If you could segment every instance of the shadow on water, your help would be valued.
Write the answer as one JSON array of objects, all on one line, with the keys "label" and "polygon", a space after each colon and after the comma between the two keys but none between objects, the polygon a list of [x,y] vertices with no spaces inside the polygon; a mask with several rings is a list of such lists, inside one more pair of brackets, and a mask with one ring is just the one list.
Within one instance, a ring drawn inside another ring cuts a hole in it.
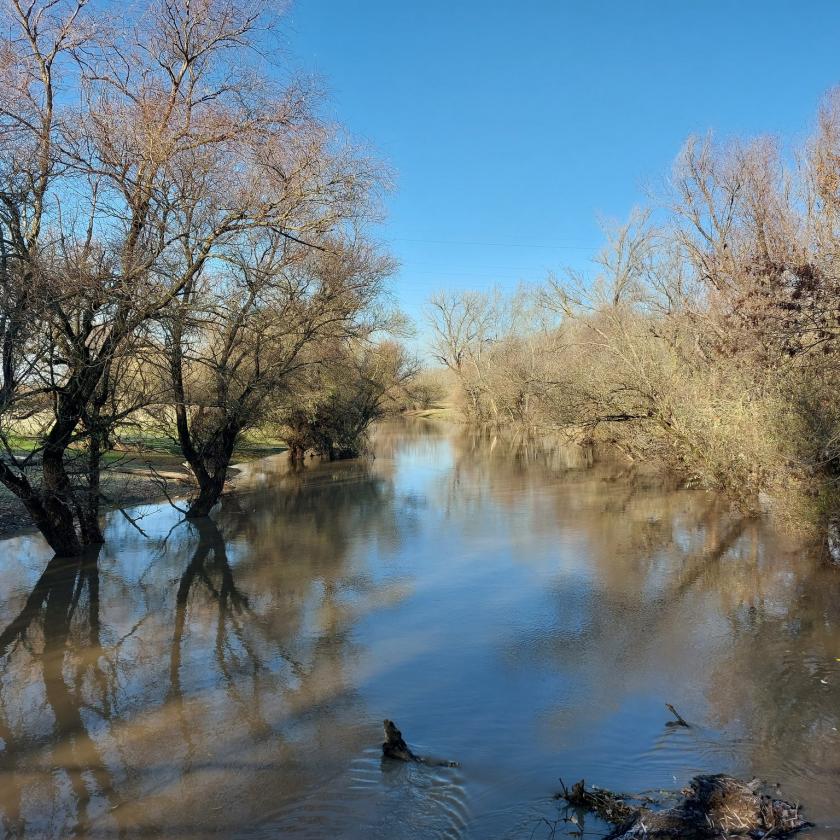
[{"label": "shadow on water", "polygon": [[[34,537],[7,541],[0,578],[7,591],[0,601],[0,816],[6,837],[207,837],[493,838],[530,836],[539,817],[558,818],[552,796],[558,775],[582,777],[616,789],[674,788],[701,770],[763,775],[803,801],[828,838],[839,828],[840,601],[835,597],[838,576],[766,522],[738,520],[709,498],[588,453],[423,422],[379,428],[373,459],[289,469],[283,457],[248,465],[242,492],[227,498],[213,521],[186,524],[166,505],[142,510],[146,540],[117,516],[108,520],[108,544],[80,562],[44,561]],[[462,768],[433,768],[381,760],[382,717],[395,717],[418,753],[458,758]],[[666,729],[664,702],[674,702],[693,729]]]}]

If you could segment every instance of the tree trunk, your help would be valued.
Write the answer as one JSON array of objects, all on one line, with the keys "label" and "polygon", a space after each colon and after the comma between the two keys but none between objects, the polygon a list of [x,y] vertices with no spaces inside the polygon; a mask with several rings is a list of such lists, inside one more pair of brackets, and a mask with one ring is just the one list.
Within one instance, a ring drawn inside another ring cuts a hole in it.
[{"label": "tree trunk", "polygon": [[194,519],[208,516],[212,509],[218,501],[223,491],[227,468],[223,467],[211,474],[206,472],[200,482],[199,493],[195,498],[190,501],[186,515],[186,519]]},{"label": "tree trunk", "polygon": [[296,466],[302,465],[304,461],[305,451],[304,447],[300,444],[296,443],[291,443],[289,446],[289,452],[288,457],[291,463]]},{"label": "tree trunk", "polygon": [[80,505],[78,513],[84,545],[100,545],[105,542],[99,522],[100,499],[101,459],[102,452],[105,447],[100,428],[93,427],[89,433],[88,468],[88,486],[86,496]]},{"label": "tree trunk", "polygon": [[[80,556],[83,550],[76,530],[73,509],[68,500],[55,492],[45,478],[42,490],[34,489],[26,476],[16,473],[0,461],[0,482],[19,498],[30,515],[34,524],[59,558]],[[54,464],[50,464],[50,471],[54,477],[56,470]],[[58,470],[63,474],[63,466]]]},{"label": "tree trunk", "polygon": [[93,546],[103,544],[105,539],[100,526],[99,519],[99,507],[98,500],[89,499],[87,504],[80,509],[79,514],[79,518],[82,535],[82,540],[85,546]]},{"label": "tree trunk", "polygon": [[71,509],[63,502],[57,499],[42,500],[38,498],[24,499],[24,505],[30,514],[35,525],[41,533],[57,557],[66,558],[80,556],[83,552],[83,548],[75,527],[74,517]]},{"label": "tree trunk", "polygon": [[234,420],[228,419],[214,439],[214,445],[206,450],[200,455],[190,446],[195,460],[188,460],[199,483],[199,494],[190,502],[186,518],[193,519],[208,516],[210,511],[218,501],[223,491],[228,469],[238,437],[242,427]]},{"label": "tree trunk", "polygon": [[73,505],[72,490],[64,463],[65,445],[48,444],[44,449],[42,461],[43,477],[43,485],[40,495],[41,504],[36,507],[27,505],[38,527],[53,550],[61,557],[74,557],[82,554],[82,544],[77,533]]}]

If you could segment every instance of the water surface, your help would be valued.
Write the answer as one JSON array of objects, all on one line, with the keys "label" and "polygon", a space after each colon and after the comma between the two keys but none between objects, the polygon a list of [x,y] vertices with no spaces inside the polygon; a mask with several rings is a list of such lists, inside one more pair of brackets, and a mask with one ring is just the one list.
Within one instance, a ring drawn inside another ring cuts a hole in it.
[{"label": "water surface", "polygon": [[[632,791],[680,787],[697,772],[728,772],[782,783],[786,796],[804,801],[818,838],[840,837],[840,575],[767,523],[737,521],[706,494],[669,488],[659,479],[561,452],[546,456],[441,424],[419,423],[379,429],[374,460],[310,466],[301,474],[290,473],[282,456],[251,466],[245,492],[226,500],[212,523],[186,525],[168,504],[139,509],[141,533],[118,513],[109,515],[106,547],[83,563],[54,563],[36,534],[0,542],[0,814],[7,837],[109,837],[482,838],[546,837],[563,812],[552,798],[561,777]],[[434,768],[381,761],[382,718],[394,717],[417,752],[462,762],[460,768]],[[689,730],[664,727],[669,701],[694,725]],[[590,819],[585,829],[597,837],[603,828]],[[560,822],[557,837],[576,826]]]}]

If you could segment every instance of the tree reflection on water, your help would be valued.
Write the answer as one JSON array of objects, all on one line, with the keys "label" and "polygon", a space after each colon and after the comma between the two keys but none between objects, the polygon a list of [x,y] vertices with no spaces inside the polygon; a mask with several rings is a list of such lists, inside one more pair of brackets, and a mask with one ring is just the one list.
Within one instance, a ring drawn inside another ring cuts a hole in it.
[{"label": "tree reflection on water", "polygon": [[[92,830],[122,833],[130,827],[155,833],[202,833],[209,807],[219,823],[232,825],[296,797],[297,790],[318,778],[324,766],[359,751],[363,729],[358,696],[343,673],[354,646],[347,629],[379,599],[401,598],[402,583],[373,584],[363,565],[347,568],[349,552],[360,532],[390,541],[397,539],[397,507],[389,485],[360,462],[300,475],[282,473],[270,489],[247,494],[212,519],[179,525],[155,549],[127,540],[78,562],[53,559],[29,591],[15,596],[21,605],[0,635],[3,675],[0,693],[0,809],[7,836],[84,835]],[[142,573],[119,557],[122,552],[150,556]],[[317,743],[331,731],[330,743]]]},{"label": "tree reflection on water", "polygon": [[[836,821],[840,632],[836,574],[764,521],[739,519],[706,494],[681,489],[618,462],[547,445],[420,424],[379,429],[374,460],[316,465],[295,473],[278,458],[250,467],[243,488],[210,520],[188,524],[166,506],[145,511],[148,541],[119,517],[108,520],[109,540],[98,556],[39,564],[37,546],[26,538],[10,541],[1,576],[10,591],[0,603],[0,811],[6,836],[178,836],[237,835],[387,837],[508,837],[556,807],[550,798],[557,775],[572,772],[617,788],[669,786],[696,770],[756,773],[784,783],[785,794],[805,800],[811,819]],[[418,749],[462,761],[458,771],[382,766],[377,748],[383,716],[395,717]],[[664,702],[673,702],[694,725],[691,730],[666,729]]]}]

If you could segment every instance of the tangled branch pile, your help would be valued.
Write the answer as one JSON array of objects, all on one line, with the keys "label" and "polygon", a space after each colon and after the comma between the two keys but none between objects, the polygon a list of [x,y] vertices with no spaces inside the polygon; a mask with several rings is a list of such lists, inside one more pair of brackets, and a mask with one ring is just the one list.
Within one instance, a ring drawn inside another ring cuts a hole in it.
[{"label": "tangled branch pile", "polygon": [[696,776],[681,793],[683,799],[671,808],[655,811],[643,804],[634,804],[635,797],[622,796],[600,789],[587,790],[582,780],[560,795],[570,806],[591,812],[617,828],[608,836],[614,840],[630,840],[641,837],[682,838],[689,840],[745,835],[759,838],[788,836],[809,825],[802,817],[799,806],[759,792],[760,783],[746,783],[725,774]]}]

